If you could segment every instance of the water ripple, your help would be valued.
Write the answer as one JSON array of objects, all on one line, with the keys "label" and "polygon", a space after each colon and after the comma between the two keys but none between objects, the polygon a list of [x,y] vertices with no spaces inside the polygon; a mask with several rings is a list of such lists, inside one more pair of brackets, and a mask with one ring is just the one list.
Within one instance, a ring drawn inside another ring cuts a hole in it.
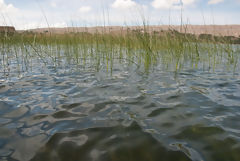
[{"label": "water ripple", "polygon": [[96,72],[90,66],[83,69],[79,67],[73,70],[74,64],[65,67],[41,66],[34,68],[31,72],[27,72],[8,80],[0,78],[0,160],[40,161],[45,160],[109,160],[114,161],[121,160],[146,160],[183,161],[187,160],[200,161],[204,160],[223,161],[240,161],[240,130],[239,125],[240,117],[240,88],[239,75],[226,72],[205,72],[199,69],[182,71],[178,73],[156,69],[146,74],[137,71],[134,65],[116,63],[111,72],[106,72],[105,67]]}]

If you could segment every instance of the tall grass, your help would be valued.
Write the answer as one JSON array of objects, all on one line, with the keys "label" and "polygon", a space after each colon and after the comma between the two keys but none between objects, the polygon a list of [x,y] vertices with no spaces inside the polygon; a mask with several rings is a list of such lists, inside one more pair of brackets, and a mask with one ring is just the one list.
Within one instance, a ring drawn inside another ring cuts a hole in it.
[{"label": "tall grass", "polygon": [[56,66],[64,59],[70,64],[72,63],[84,66],[90,60],[97,70],[99,70],[100,65],[104,64],[108,70],[113,68],[114,62],[118,61],[120,63],[124,61],[135,65],[139,68],[143,66],[146,72],[159,64],[173,67],[177,71],[181,69],[187,64],[191,64],[192,68],[198,68],[199,64],[208,64],[208,68],[214,70],[216,65],[224,63],[225,64],[232,67],[236,67],[239,59],[239,47],[226,40],[217,41],[210,39],[200,39],[196,36],[190,34],[177,32],[173,30],[157,32],[149,29],[147,25],[144,24],[144,26],[135,30],[125,30],[117,34],[108,32],[101,33],[97,32],[91,34],[87,32],[58,34],[41,33],[16,33],[10,36],[6,34],[2,35],[0,39],[0,48],[1,64],[6,71],[14,58],[23,71],[27,69],[32,59],[37,59],[46,65],[50,63]]}]

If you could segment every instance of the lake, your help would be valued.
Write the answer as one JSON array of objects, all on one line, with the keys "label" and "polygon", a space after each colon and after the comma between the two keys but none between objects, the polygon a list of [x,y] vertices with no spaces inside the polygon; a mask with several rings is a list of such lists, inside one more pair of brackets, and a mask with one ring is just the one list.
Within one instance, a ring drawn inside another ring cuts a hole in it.
[{"label": "lake", "polygon": [[38,58],[27,58],[16,59],[10,57],[6,64],[1,57],[0,76],[0,160],[19,161],[126,161],[240,161],[240,76],[238,63],[234,68],[223,63],[219,63],[213,68],[208,66],[208,62],[201,62],[196,66],[187,61],[179,70],[175,71],[175,65],[163,65],[161,61],[149,67],[143,64],[138,65],[125,60],[112,60],[111,64],[99,62],[96,69],[96,61],[86,60],[82,63],[76,64],[66,59],[46,62]]}]

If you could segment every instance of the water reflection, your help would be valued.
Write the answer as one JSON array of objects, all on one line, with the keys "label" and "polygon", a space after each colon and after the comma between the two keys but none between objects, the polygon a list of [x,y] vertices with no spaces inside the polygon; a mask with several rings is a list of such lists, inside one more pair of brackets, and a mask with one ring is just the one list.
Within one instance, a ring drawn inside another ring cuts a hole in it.
[{"label": "water reflection", "polygon": [[78,130],[67,133],[59,133],[54,135],[49,141],[34,157],[31,161],[54,160],[70,161],[79,160],[98,160],[111,161],[134,160],[144,161],[147,160],[165,160],[186,161],[190,160],[183,152],[177,151],[168,150],[163,146],[149,134],[142,131],[141,127],[134,123],[127,127],[120,126],[104,128],[95,128],[83,130]]},{"label": "water reflection", "polygon": [[31,71],[23,72],[20,77],[17,72],[12,72],[10,77],[0,76],[0,160],[17,160],[26,161],[31,160],[36,161],[49,160],[120,160],[146,160],[183,161],[187,160],[200,161],[204,160],[223,161],[240,161],[240,130],[239,126],[240,118],[240,77],[239,73],[232,73],[221,68],[213,72],[205,71],[201,68],[179,71],[164,70],[159,66],[155,66],[151,72],[143,73],[143,69],[127,62],[115,62],[111,72],[107,72],[106,68],[102,67],[97,71],[89,64],[85,68],[81,68],[77,65],[60,66],[56,67],[51,66],[45,66],[36,61],[37,65]]}]

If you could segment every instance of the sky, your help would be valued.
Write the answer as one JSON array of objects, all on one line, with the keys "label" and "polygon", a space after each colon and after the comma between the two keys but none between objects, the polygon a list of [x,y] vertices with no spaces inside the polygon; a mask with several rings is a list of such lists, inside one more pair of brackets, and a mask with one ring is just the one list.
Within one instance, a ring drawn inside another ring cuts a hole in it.
[{"label": "sky", "polygon": [[167,25],[194,24],[204,25],[209,24],[240,24],[240,0],[0,0],[0,26],[2,25],[15,26],[16,29],[25,29],[49,27],[76,27],[81,26],[85,27],[96,26],[114,26],[119,25],[124,26],[141,25],[145,22],[150,25]]}]

